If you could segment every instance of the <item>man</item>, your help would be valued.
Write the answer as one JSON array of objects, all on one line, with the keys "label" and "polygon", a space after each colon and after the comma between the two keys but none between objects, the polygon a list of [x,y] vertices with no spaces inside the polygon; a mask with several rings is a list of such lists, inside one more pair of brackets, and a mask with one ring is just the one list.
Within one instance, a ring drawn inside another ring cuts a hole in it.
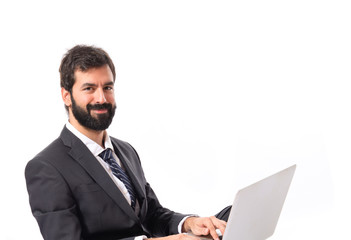
[{"label": "man", "polygon": [[[28,192],[32,212],[38,223],[44,239],[55,240],[88,240],[147,239],[152,238],[165,240],[186,239],[199,239],[182,233],[190,231],[196,235],[211,235],[214,239],[218,239],[216,228],[223,233],[226,225],[225,221],[220,220],[215,217],[203,218],[181,214],[162,207],[152,189],[145,179],[138,155],[131,145],[108,135],[106,130],[112,121],[116,107],[114,93],[115,69],[112,61],[107,53],[99,48],[88,46],[78,45],[68,51],[62,60],[60,68],[61,88],[62,98],[69,115],[69,121],[63,129],[59,137],[29,162],[25,171]],[[225,209],[221,214],[224,220],[229,209]]]}]

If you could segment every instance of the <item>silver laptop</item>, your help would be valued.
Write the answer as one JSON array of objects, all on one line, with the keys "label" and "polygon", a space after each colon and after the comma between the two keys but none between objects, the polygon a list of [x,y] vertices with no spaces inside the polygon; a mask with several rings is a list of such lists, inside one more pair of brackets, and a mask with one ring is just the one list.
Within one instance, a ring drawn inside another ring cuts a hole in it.
[{"label": "silver laptop", "polygon": [[[277,173],[251,185],[238,191],[235,198],[229,217],[224,235],[222,239],[225,240],[263,240],[273,235],[285,200],[297,165],[294,165]],[[210,239],[208,238],[200,238],[203,239]]]}]

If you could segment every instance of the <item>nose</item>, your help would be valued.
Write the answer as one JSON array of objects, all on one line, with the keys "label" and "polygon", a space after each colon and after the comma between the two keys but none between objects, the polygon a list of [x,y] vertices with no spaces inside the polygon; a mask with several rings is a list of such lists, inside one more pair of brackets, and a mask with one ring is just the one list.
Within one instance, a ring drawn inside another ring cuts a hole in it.
[{"label": "nose", "polygon": [[106,102],[106,99],[104,91],[102,88],[98,88],[95,93],[95,99],[96,103],[101,104]]}]

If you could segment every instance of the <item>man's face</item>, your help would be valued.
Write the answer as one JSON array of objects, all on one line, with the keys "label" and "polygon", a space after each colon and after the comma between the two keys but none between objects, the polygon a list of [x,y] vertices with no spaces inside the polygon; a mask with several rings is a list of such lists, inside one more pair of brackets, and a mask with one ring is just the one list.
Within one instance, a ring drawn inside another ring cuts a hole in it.
[{"label": "man's face", "polygon": [[116,105],[114,95],[114,86],[113,75],[108,65],[97,68],[92,68],[85,72],[79,71],[75,71],[75,80],[70,97],[71,102],[70,111],[71,111],[70,118],[74,117],[76,121],[71,121],[73,124],[78,122],[81,126],[94,130],[99,131],[107,129],[111,123],[115,113]]}]

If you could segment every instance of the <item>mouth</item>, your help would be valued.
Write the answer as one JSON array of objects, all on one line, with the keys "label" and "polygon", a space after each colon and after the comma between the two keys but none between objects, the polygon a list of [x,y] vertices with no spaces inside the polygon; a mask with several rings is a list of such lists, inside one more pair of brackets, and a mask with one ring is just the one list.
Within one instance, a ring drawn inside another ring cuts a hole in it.
[{"label": "mouth", "polygon": [[94,109],[90,110],[97,114],[103,114],[108,112],[108,109]]},{"label": "mouth", "polygon": [[111,110],[112,106],[112,104],[106,103],[102,104],[96,104],[94,105],[88,104],[86,108],[87,108],[87,112],[96,115],[108,114]]}]

